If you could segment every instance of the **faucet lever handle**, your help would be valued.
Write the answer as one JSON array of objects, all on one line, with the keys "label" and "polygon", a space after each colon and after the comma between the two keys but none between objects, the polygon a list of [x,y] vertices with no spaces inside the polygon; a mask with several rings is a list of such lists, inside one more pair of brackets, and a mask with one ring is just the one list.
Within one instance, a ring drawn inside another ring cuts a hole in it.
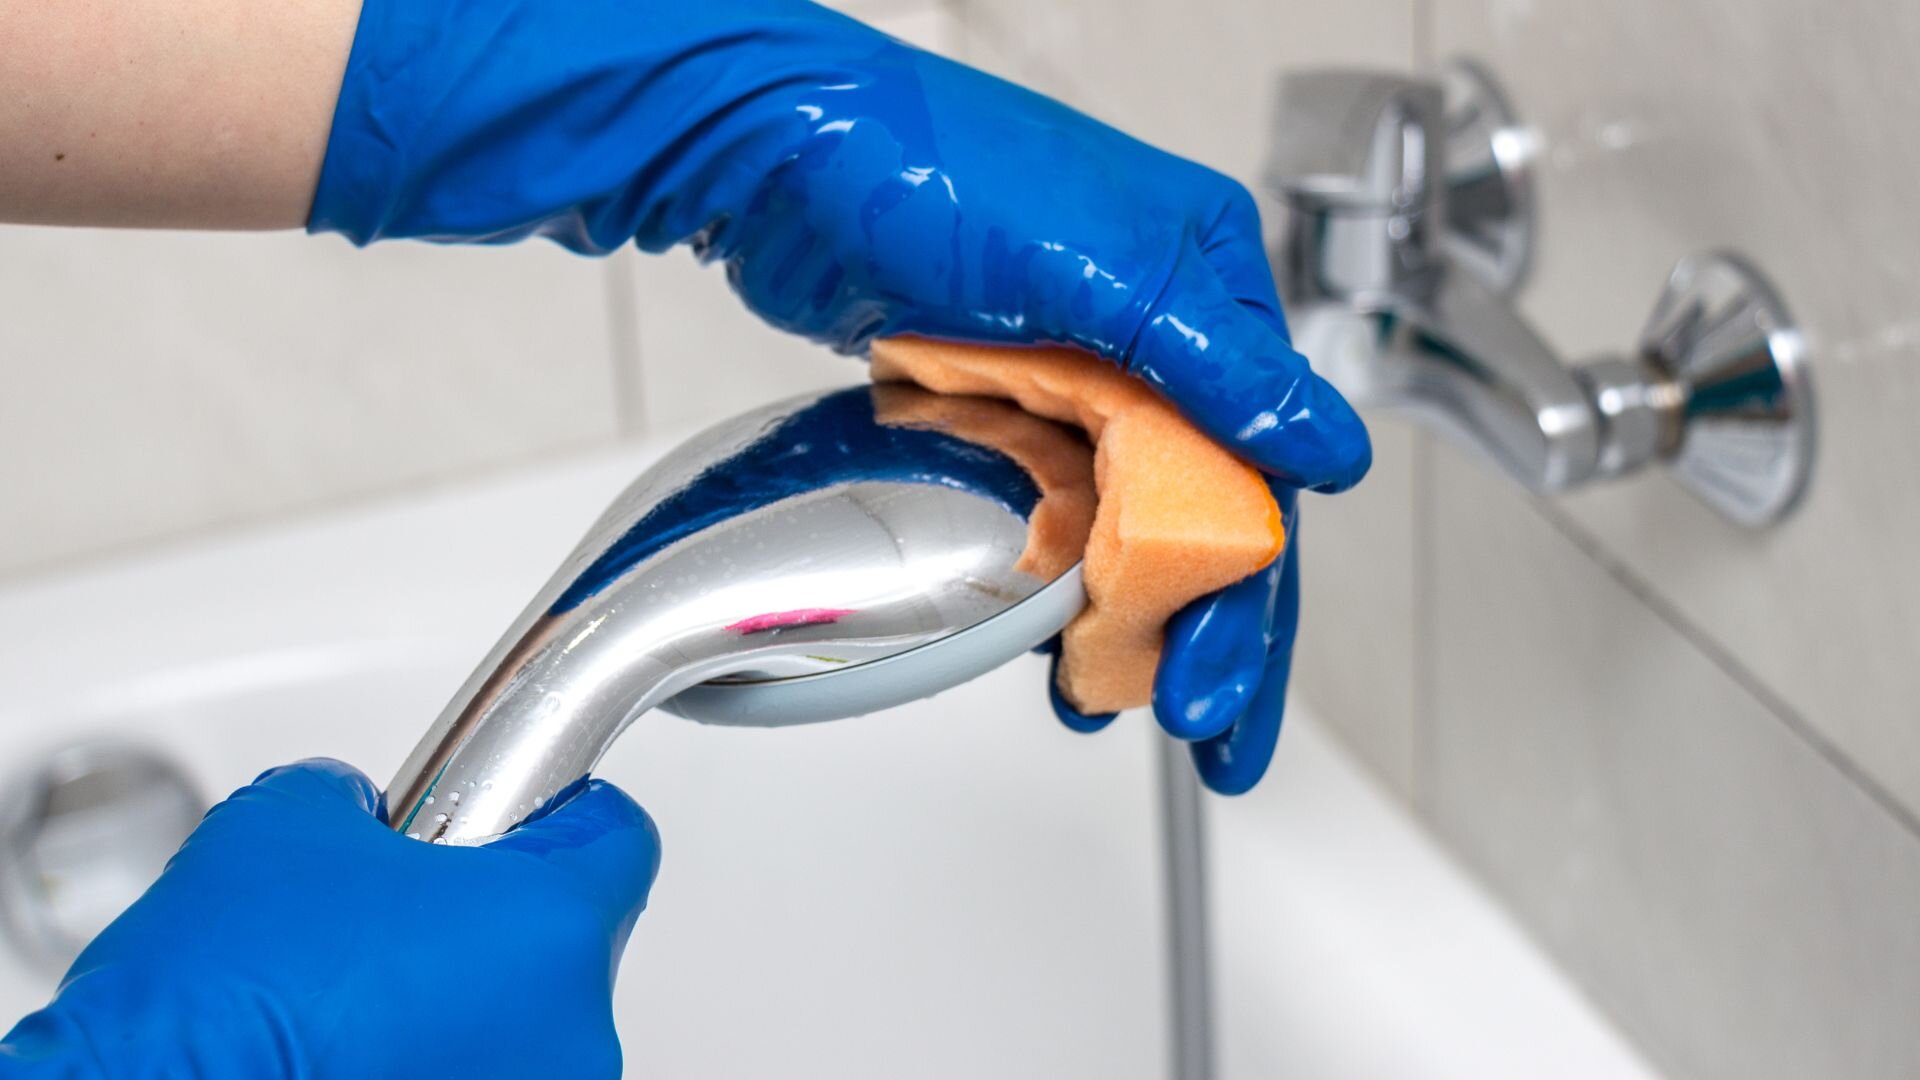
[{"label": "faucet lever handle", "polygon": [[1283,74],[1277,104],[1284,121],[1268,162],[1268,173],[1288,201],[1325,209],[1344,208],[1364,212],[1415,213],[1434,208],[1443,190],[1443,98],[1438,83],[1389,72],[1346,69],[1311,69]]}]

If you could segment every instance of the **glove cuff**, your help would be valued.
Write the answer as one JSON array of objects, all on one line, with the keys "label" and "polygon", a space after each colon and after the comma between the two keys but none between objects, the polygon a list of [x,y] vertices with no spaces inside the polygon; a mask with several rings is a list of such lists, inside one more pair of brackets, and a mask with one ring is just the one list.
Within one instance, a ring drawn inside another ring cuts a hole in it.
[{"label": "glove cuff", "polygon": [[457,5],[409,0],[364,0],[307,229],[337,233],[362,246],[383,237],[503,243],[543,234],[581,253],[604,254],[634,239],[656,251],[691,238],[745,204],[786,147],[804,136],[806,119],[790,108],[749,107],[784,86],[850,81],[833,63],[898,44],[851,19],[802,0],[732,0],[721,5],[655,0],[465,0]]}]

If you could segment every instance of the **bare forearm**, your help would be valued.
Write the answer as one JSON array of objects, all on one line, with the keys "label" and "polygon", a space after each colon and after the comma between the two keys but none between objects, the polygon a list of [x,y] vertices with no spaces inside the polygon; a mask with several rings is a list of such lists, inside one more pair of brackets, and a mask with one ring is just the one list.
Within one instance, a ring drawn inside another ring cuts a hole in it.
[{"label": "bare forearm", "polygon": [[84,225],[221,228],[287,228],[304,224],[324,154],[335,100],[353,36],[360,0],[35,0],[0,4],[0,221]]}]

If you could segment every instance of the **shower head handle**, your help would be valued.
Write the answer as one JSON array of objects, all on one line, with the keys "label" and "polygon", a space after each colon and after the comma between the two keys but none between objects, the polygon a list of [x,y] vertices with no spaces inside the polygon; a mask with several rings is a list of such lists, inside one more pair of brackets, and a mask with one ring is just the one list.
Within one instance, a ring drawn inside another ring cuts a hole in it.
[{"label": "shower head handle", "polygon": [[1032,516],[1044,493],[1028,470],[994,447],[928,427],[889,422],[881,394],[924,393],[900,388],[857,388],[785,401],[715,426],[663,458],[614,502],[454,697],[387,789],[389,821],[396,830],[423,840],[470,845],[496,837],[580,783],[626,726],[655,705],[706,722],[771,726],[855,715],[922,697],[981,674],[1056,634],[1084,603],[1077,563],[1035,560]]}]

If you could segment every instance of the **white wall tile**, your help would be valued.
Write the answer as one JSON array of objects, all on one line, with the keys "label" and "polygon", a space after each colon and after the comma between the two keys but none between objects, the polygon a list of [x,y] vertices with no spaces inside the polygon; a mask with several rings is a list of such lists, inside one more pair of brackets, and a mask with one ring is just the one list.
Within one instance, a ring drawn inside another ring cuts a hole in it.
[{"label": "white wall tile", "polygon": [[1629,347],[1672,261],[1692,251],[1725,245],[1744,250],[1770,274],[1812,336],[1822,444],[1811,494],[1796,519],[1755,534],[1725,524],[1665,478],[1644,476],[1565,501],[1566,512],[1746,671],[1896,798],[1920,809],[1920,561],[1910,556],[1920,523],[1920,481],[1914,480],[1914,414],[1920,403],[1920,212],[1910,180],[1920,169],[1920,140],[1909,136],[1920,99],[1910,60],[1920,41],[1920,7],[1891,0],[1848,0],[1815,6],[1784,0],[1717,0],[1680,4],[1649,0],[1593,5],[1436,0],[1438,52],[1476,54],[1502,78],[1519,111],[1547,140],[1540,172],[1542,232],[1536,271],[1523,303],[1548,338],[1575,356]]},{"label": "white wall tile", "polygon": [[963,0],[962,16],[1008,52],[1064,74],[1070,87],[1069,102],[1131,133],[1251,183],[1266,153],[1272,89],[1280,70],[1305,65],[1358,64],[1405,70],[1413,61],[1414,24],[1412,0],[1356,0],[1335,4],[1277,4],[1264,0],[1204,0],[1174,4],[1159,0]]},{"label": "white wall tile", "polygon": [[884,32],[921,48],[944,55],[950,55],[959,47],[960,31],[958,19],[946,5],[918,0],[918,2],[883,7],[872,13],[853,12]]},{"label": "white wall tile", "polygon": [[823,6],[836,10],[863,20],[876,23],[889,18],[904,15],[911,17],[930,8],[940,6],[927,0],[821,0]]},{"label": "white wall tile", "polygon": [[[710,282],[696,281],[690,267],[638,269],[630,252],[605,263],[574,257],[543,243],[500,249],[449,249],[394,243],[355,253],[336,240],[299,237],[118,233],[9,228],[0,232],[0,363],[10,390],[0,402],[0,452],[19,465],[0,473],[0,504],[8,524],[0,540],[0,574],[209,527],[268,516],[602,440],[653,418],[726,413],[761,394],[817,385],[784,364],[772,364],[774,386],[746,371],[724,381],[710,376],[692,400],[678,400],[670,364],[649,398],[638,359],[641,324],[656,348],[688,323],[674,299],[684,287],[695,309],[719,314]],[[944,50],[957,38],[957,25],[945,8],[917,0],[851,0],[838,6],[906,40]],[[725,308],[734,343],[757,358],[776,339],[734,306]],[[662,287],[666,298],[648,320],[632,309],[643,284]],[[691,348],[666,348],[665,357],[710,355],[714,337],[694,331]],[[856,377],[844,362],[834,362],[830,382]]]},{"label": "white wall tile", "polygon": [[762,404],[807,391],[853,384],[867,379],[865,364],[760,322],[733,294],[719,265],[702,266],[684,249],[657,256],[638,256],[633,265],[637,291],[641,416],[648,432],[688,432]]},{"label": "white wall tile", "polygon": [[605,439],[615,430],[603,265],[541,244],[508,249],[445,249],[397,243],[357,252],[338,240],[294,235],[211,235],[8,228],[0,231],[0,362],[8,389],[0,398],[0,511],[0,573],[214,525],[282,512]]},{"label": "white wall tile", "polygon": [[[1071,35],[1073,13],[1063,4],[1035,5],[1022,21],[1010,24],[999,0],[950,0],[959,25],[958,42],[949,54],[960,61],[1085,109],[1084,92],[1070,80],[1072,56],[1053,55],[1041,43],[1045,40],[1061,40]],[[1051,33],[1034,31],[1036,21],[1052,29]]]},{"label": "white wall tile", "polygon": [[1677,631],[1573,545],[1500,477],[1444,451],[1435,464],[1432,768],[1424,778],[1432,822],[1660,1065],[1680,1076],[1753,1080],[1860,1079],[1920,1076],[1920,1027],[1911,1022],[1920,980],[1920,841]]}]

